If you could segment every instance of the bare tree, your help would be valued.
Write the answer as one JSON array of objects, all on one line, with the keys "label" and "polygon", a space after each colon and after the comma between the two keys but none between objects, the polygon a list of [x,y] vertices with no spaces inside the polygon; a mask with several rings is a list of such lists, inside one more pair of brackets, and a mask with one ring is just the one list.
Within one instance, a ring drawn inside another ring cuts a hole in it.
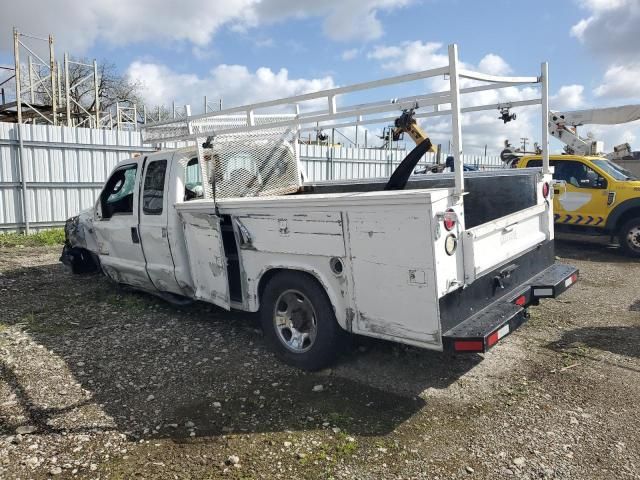
[{"label": "bare tree", "polygon": [[[141,94],[142,87],[139,82],[135,82],[120,74],[114,64],[106,61],[98,64],[98,95],[100,111],[108,111],[118,103],[128,106],[139,105],[143,104]],[[92,61],[86,58],[81,58],[69,63],[69,95],[71,100],[71,113],[74,118],[79,119],[87,114],[82,109],[95,114],[96,103],[95,88],[93,80],[94,72]],[[51,97],[43,85],[39,85],[35,92],[36,102],[41,105],[51,105]],[[63,102],[65,93],[64,72],[61,71],[61,83]]]},{"label": "bare tree", "polygon": [[[141,86],[140,82],[134,82],[119,73],[115,65],[107,62],[98,63],[98,97],[101,111],[107,111],[117,103],[121,103],[127,106],[142,103],[141,92]],[[95,112],[95,93],[92,79],[93,75],[93,67],[88,59],[83,58],[74,63],[69,63],[69,72],[70,96],[73,100],[72,113],[80,114],[79,104],[89,112]],[[86,76],[91,78],[87,81],[81,82]]]}]

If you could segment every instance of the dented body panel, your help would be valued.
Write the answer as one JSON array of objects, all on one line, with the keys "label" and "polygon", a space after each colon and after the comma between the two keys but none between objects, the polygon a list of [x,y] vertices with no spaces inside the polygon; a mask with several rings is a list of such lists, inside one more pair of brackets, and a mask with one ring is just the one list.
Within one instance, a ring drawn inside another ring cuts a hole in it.
[{"label": "dented body panel", "polygon": [[[445,208],[456,204],[451,189],[432,189],[398,192],[373,192],[222,200],[217,202],[218,214],[231,216],[251,239],[239,247],[246,300],[242,307],[252,312],[260,309],[260,283],[270,271],[286,269],[306,272],[315,277],[324,288],[334,307],[338,323],[346,330],[354,333],[399,341],[428,348],[441,349],[439,321],[437,276],[433,260],[434,250],[434,226],[438,219],[432,204]],[[202,200],[177,204],[176,208],[188,231],[198,216],[215,214],[214,201]],[[462,283],[457,261],[443,263],[440,274],[454,286]],[[336,272],[335,261],[340,261],[341,268]]]}]

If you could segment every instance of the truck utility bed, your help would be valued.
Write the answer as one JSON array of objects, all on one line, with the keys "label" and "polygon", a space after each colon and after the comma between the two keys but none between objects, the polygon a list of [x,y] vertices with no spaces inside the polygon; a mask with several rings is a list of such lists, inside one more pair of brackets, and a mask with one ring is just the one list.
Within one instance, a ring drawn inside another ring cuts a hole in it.
[{"label": "truck utility bed", "polygon": [[[499,169],[488,171],[475,171],[465,172],[465,206],[464,211],[466,228],[471,228],[535,205],[537,197],[536,187],[542,172],[541,168],[531,168],[527,169]],[[372,178],[374,179],[310,182],[304,184],[302,194],[317,194],[347,192],[358,192],[379,191],[383,190],[388,180],[387,178]],[[405,189],[454,188],[454,173],[449,173],[412,175]]]}]

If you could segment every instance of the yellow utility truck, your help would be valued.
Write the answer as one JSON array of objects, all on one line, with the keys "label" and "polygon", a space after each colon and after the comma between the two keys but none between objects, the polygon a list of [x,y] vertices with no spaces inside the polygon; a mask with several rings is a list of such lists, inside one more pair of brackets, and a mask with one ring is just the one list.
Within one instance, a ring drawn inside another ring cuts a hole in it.
[{"label": "yellow utility truck", "polygon": [[[565,143],[565,154],[550,156],[550,164],[553,168],[553,190],[554,218],[556,231],[586,234],[607,235],[617,239],[624,252],[630,256],[640,257],[640,180],[627,170],[600,154],[602,142],[580,137],[576,129],[579,125],[592,124],[618,124],[640,119],[640,106],[626,106],[561,113],[549,112],[549,129],[551,134]],[[540,155],[523,156],[503,151],[503,160],[510,161],[512,166],[520,168],[540,167],[543,163]]]}]

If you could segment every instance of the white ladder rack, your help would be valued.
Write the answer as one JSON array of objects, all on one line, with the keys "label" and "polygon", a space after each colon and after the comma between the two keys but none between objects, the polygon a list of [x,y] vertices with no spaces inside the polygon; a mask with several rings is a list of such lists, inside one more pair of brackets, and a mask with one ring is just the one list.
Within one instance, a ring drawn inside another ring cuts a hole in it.
[{"label": "white ladder rack", "polygon": [[[448,115],[452,117],[452,153],[455,163],[455,185],[456,195],[464,191],[461,152],[461,128],[460,117],[462,113],[541,104],[543,169],[548,174],[548,65],[542,62],[540,76],[510,77],[489,75],[459,68],[457,45],[448,46],[448,65],[438,68],[268,101],[245,105],[178,119],[148,124],[142,129],[144,143],[161,144],[168,142],[200,142],[207,138],[222,134],[252,132],[268,129],[289,129],[298,133],[323,129],[392,122],[404,109],[415,109],[415,118],[421,118]],[[383,87],[404,85],[438,76],[448,76],[449,90],[400,98],[384,99],[357,104],[338,104],[337,99],[356,92],[366,92],[374,96],[374,90]],[[541,85],[540,97],[525,100],[460,108],[460,96],[477,92],[504,88],[521,85]],[[468,79],[480,84],[460,89],[460,79]],[[447,109],[439,108],[449,105]]]}]

